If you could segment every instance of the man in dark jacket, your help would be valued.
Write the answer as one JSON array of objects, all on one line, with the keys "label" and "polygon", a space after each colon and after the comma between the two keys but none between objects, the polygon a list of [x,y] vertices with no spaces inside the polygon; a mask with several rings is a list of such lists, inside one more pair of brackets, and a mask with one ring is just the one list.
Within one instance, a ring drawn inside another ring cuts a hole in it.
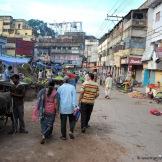
[{"label": "man in dark jacket", "polygon": [[11,78],[12,82],[10,83],[12,84],[10,89],[10,93],[13,100],[13,130],[9,133],[13,134],[11,133],[17,133],[18,131],[18,122],[19,124],[19,132],[22,133],[27,133],[29,132],[25,130],[24,113],[24,100],[25,92],[25,88],[21,83],[20,85],[19,76],[18,74],[14,74]]}]

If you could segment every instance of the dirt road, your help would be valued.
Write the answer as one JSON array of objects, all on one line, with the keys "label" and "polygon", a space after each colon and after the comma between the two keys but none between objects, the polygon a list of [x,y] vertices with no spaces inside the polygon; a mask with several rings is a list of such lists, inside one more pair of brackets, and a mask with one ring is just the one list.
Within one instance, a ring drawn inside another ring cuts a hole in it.
[{"label": "dirt road", "polygon": [[[22,134],[8,135],[7,132],[1,131],[0,134],[0,143],[1,147],[0,152],[0,162],[59,162],[65,162],[63,161],[70,162],[108,162],[106,161],[116,162],[118,158],[119,158],[121,154],[125,153],[125,149],[118,144],[106,135],[105,136],[105,132],[108,133],[112,130],[110,127],[99,122],[93,122],[92,127],[88,130],[86,134],[81,134],[80,129],[80,124],[78,121],[75,134],[76,138],[74,140],[68,139],[67,141],[63,141],[59,139],[60,135],[60,120],[58,115],[54,127],[54,134],[53,138],[48,141],[44,146],[39,143],[40,139],[40,130],[39,123],[33,123],[31,120],[31,113],[34,102],[25,102],[25,112],[26,126],[30,134]],[[97,111],[99,110],[94,110]],[[6,130],[7,131],[7,127]]]},{"label": "dirt road", "polygon": [[80,124],[78,121],[76,128],[75,135],[76,139],[72,140],[63,141],[59,139],[60,135],[60,120],[58,115],[54,127],[54,137],[44,145],[40,145],[40,132],[39,123],[33,123],[31,120],[31,113],[34,102],[25,102],[25,112],[26,126],[30,134],[22,134],[8,135],[6,131],[0,131],[0,143],[1,147],[0,152],[0,162],[65,162],[63,161],[70,162],[142,162],[162,161],[162,157],[160,160],[160,155],[162,155],[162,143],[161,145],[162,137],[162,123],[161,125],[162,118],[155,116],[149,114],[149,109],[153,107],[158,108],[162,111],[161,105],[158,105],[146,99],[135,99],[131,98],[126,94],[121,93],[117,91],[113,91],[111,100],[104,99],[104,92],[102,88],[101,89],[100,95],[95,104],[95,105],[90,124],[91,126],[85,134],[80,133]]}]

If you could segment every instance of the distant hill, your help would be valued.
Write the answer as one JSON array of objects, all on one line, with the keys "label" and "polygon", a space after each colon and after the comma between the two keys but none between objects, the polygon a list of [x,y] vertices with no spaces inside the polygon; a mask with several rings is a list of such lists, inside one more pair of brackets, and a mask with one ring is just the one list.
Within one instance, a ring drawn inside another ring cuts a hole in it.
[{"label": "distant hill", "polygon": [[53,30],[46,25],[48,24],[40,20],[32,19],[28,21],[28,25],[33,28],[34,32],[34,35],[37,36],[48,36],[55,37],[55,33],[56,34],[54,30]]}]

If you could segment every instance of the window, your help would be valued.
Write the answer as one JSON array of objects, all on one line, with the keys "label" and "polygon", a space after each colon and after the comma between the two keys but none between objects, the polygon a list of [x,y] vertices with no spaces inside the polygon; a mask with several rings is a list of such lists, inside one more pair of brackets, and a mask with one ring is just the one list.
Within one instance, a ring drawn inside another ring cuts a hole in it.
[{"label": "window", "polygon": [[3,22],[3,25],[10,25],[10,23],[8,22]]},{"label": "window", "polygon": [[18,29],[20,29],[21,25],[22,24],[18,24]]},{"label": "window", "polygon": [[25,33],[25,35],[28,35],[28,33]]},{"label": "window", "polygon": [[156,22],[160,21],[160,12],[157,12],[156,15],[156,19],[155,20]]},{"label": "window", "polygon": [[3,32],[8,32],[8,29],[3,29]]},{"label": "window", "polygon": [[133,13],[133,19],[144,19],[144,17],[143,13]]}]

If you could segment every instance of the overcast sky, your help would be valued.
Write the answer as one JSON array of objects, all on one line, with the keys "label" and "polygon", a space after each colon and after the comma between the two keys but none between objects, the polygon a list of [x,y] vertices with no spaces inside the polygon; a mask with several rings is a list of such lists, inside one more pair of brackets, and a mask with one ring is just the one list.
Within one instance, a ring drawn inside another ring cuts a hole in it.
[{"label": "overcast sky", "polygon": [[39,19],[49,23],[58,22],[58,23],[63,22],[70,21],[82,21],[83,25],[83,30],[88,34],[93,35],[99,37],[103,35],[106,32],[113,27],[114,23],[110,21],[106,21],[105,19],[107,14],[112,14],[116,15],[123,16],[132,9],[135,9],[141,5],[146,0],[0,0],[0,15],[10,15],[14,17],[12,18],[20,18],[28,20],[31,19]]}]

